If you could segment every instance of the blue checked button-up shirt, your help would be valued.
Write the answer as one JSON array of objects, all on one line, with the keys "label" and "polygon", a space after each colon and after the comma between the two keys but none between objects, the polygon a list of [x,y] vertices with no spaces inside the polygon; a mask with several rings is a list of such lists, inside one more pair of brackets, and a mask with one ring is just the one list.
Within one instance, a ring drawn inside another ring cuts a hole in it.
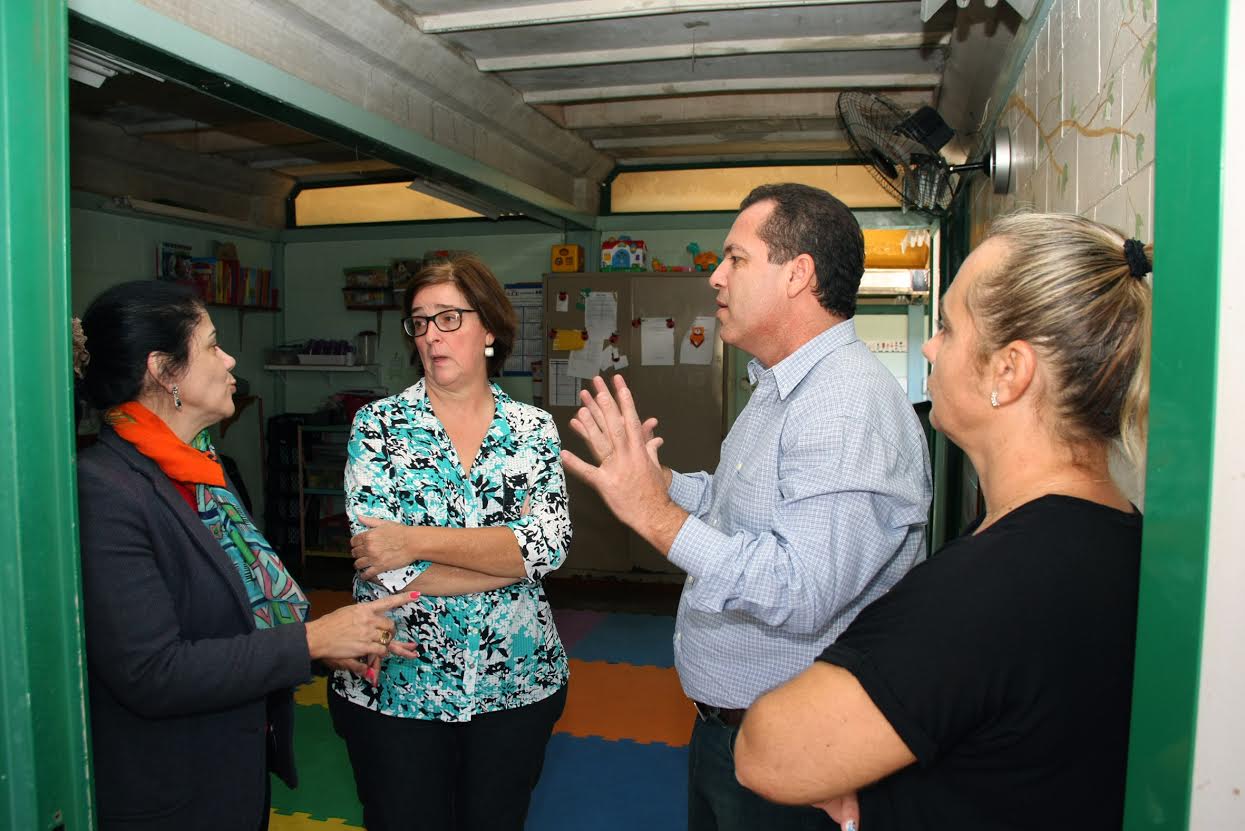
[{"label": "blue checked button-up shirt", "polygon": [[752,360],[748,369],[755,391],[724,442],[717,473],[674,474],[669,495],[691,514],[675,539],[668,558],[688,574],[677,614],[674,653],[681,684],[689,698],[714,706],[745,709],[761,694],[802,672],[843,631],[860,610],[884,593],[924,556],[931,480],[928,452],[920,422],[895,379],[857,337],[852,320],[833,326],[769,369]]}]

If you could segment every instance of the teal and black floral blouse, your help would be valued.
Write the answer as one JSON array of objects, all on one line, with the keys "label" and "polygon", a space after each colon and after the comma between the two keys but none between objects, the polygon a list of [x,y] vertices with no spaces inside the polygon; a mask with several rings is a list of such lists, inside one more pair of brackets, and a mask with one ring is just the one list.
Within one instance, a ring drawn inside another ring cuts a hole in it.
[{"label": "teal and black floral blouse", "polygon": [[[476,715],[526,705],[549,697],[568,682],[567,658],[557,633],[541,580],[565,561],[571,530],[558,433],[548,412],[513,400],[494,384],[495,417],[467,477],[442,424],[434,414],[422,380],[400,394],[368,404],[357,413],[349,440],[345,477],[347,506],[354,534],[363,530],[358,517],[369,516],[417,526],[466,527],[508,526],[516,536],[528,578],[498,590],[452,597],[424,597],[398,611],[396,637],[418,643],[420,656],[412,661],[389,655],[384,659],[378,688],[346,672],[335,672],[331,688],[348,700],[390,716],[465,722]],[[424,560],[377,576],[374,583],[355,579],[354,592],[357,601],[372,600],[402,589],[429,566]]]}]

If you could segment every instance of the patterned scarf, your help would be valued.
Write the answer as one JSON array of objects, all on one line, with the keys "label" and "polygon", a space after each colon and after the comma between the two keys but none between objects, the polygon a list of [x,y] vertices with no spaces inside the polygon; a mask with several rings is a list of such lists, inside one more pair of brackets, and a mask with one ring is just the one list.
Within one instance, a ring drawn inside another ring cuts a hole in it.
[{"label": "patterned scarf", "polygon": [[304,593],[285,568],[278,556],[251,521],[226,485],[223,469],[204,429],[189,446],[175,435],[165,422],[138,402],[128,402],[106,412],[105,420],[120,436],[153,461],[175,482],[194,486],[195,504],[200,519],[231,559],[246,589],[257,629],[305,620],[309,605]]}]

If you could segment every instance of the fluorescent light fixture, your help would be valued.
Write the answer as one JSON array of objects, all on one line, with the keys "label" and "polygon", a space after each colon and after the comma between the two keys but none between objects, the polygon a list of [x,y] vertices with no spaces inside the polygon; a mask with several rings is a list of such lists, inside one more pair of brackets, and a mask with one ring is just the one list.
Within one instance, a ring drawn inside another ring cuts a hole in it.
[{"label": "fluorescent light fixture", "polygon": [[71,39],[69,46],[69,64],[68,73],[70,78],[97,88],[107,80],[119,74],[139,74],[160,82],[164,80],[161,76]]},{"label": "fluorescent light fixture", "polygon": [[113,207],[125,210],[148,215],[164,217],[202,224],[218,226],[253,232],[263,232],[269,230],[248,222],[231,217],[132,198],[127,196],[115,196],[112,201]]},{"label": "fluorescent light fixture", "polygon": [[493,220],[497,220],[504,213],[485,200],[454,187],[446,185],[423,178],[416,178],[407,187],[412,190],[474,212]]}]

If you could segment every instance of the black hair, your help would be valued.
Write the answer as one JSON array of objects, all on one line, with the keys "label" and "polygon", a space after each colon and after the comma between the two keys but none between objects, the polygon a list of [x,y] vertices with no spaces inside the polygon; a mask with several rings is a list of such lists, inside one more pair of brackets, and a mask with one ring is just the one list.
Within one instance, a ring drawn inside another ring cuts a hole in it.
[{"label": "black hair", "polygon": [[149,353],[160,352],[167,356],[164,372],[174,377],[181,373],[189,362],[191,335],[205,313],[204,301],[190,289],[174,283],[154,280],[137,280],[116,285],[106,290],[92,301],[82,318],[82,328],[86,338],[86,349],[90,357],[83,370],[81,390],[88,403],[99,409],[106,409],[136,399],[142,391]]},{"label": "black hair", "polygon": [[802,254],[808,254],[813,259],[817,283],[815,293],[822,307],[842,318],[853,318],[856,308],[856,299],[864,267],[864,245],[863,234],[855,217],[842,202],[824,190],[797,183],[759,185],[740,204],[741,211],[755,204],[768,201],[774,204],[772,213],[758,229],[758,236],[769,248],[769,263],[783,264]]}]

